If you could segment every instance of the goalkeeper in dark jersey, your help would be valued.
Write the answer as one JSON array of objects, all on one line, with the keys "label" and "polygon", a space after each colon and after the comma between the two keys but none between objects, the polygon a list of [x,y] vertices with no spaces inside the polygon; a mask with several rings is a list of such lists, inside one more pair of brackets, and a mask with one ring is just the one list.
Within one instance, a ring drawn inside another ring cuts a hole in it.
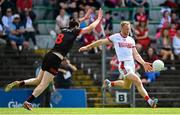
[{"label": "goalkeeper in dark jersey", "polygon": [[91,9],[90,9],[83,18],[79,19],[79,22],[75,20],[74,19],[70,20],[69,25],[69,27],[65,28],[63,28],[56,38],[55,46],[45,55],[43,60],[41,69],[37,77],[21,81],[16,81],[9,84],[5,87],[5,91],[7,92],[11,90],[12,88],[16,87],[20,87],[26,85],[33,85],[37,86],[34,90],[31,96],[24,102],[23,107],[26,109],[31,110],[32,108],[31,102],[35,99],[48,87],[49,83],[51,83],[58,72],[58,67],[59,69],[60,65],[68,65],[68,64],[64,58],[69,51],[70,51],[72,47],[74,42],[79,34],[83,34],[93,30],[100,22],[102,18],[102,11],[103,10],[99,9],[97,19],[87,27],[86,27],[82,29],[79,28],[79,23],[89,18],[90,12],[91,14]]}]

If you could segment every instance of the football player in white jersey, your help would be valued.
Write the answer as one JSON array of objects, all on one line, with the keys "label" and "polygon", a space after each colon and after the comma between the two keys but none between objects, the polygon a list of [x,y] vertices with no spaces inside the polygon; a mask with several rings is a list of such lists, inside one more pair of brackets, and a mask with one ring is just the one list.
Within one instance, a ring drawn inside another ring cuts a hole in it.
[{"label": "football player in white jersey", "polygon": [[107,79],[104,81],[103,86],[104,87],[111,87],[118,86],[125,89],[130,89],[133,82],[141,96],[145,99],[152,108],[155,108],[157,105],[158,100],[156,99],[151,99],[148,94],[143,85],[139,77],[135,73],[135,68],[134,59],[144,66],[145,71],[152,71],[152,68],[151,63],[145,62],[142,58],[137,51],[135,46],[135,42],[133,38],[129,36],[131,28],[130,23],[131,22],[125,21],[124,21],[120,23],[121,28],[121,32],[119,33],[114,34],[109,37],[105,39],[101,39],[94,42],[86,46],[80,48],[79,51],[80,52],[89,50],[95,47],[99,46],[103,44],[107,45],[109,44],[113,44],[115,48],[115,50],[119,63],[119,71],[121,75],[123,75],[124,80],[110,81]]}]

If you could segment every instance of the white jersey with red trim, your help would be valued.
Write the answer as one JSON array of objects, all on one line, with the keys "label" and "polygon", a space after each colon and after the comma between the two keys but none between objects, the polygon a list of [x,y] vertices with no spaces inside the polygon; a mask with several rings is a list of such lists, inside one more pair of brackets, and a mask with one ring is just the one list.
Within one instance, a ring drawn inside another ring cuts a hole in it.
[{"label": "white jersey with red trim", "polygon": [[134,60],[133,56],[133,52],[132,50],[135,46],[135,42],[133,38],[129,36],[128,35],[125,39],[120,33],[115,33],[117,34],[114,34],[108,37],[108,41],[109,40],[113,43],[115,50],[118,60],[119,61],[123,61]]}]

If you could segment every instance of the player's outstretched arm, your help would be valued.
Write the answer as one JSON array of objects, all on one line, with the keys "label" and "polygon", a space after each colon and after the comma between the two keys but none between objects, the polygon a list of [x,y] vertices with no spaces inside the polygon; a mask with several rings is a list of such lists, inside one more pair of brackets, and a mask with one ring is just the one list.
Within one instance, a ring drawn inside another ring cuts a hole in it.
[{"label": "player's outstretched arm", "polygon": [[97,47],[104,44],[107,45],[112,43],[107,39],[101,39],[99,40],[98,40],[86,46],[81,47],[79,50],[79,52],[87,51],[95,47]]},{"label": "player's outstretched arm", "polygon": [[152,65],[151,67],[152,64],[148,62],[145,62],[142,58],[138,52],[136,48],[133,48],[133,55],[135,59],[136,60],[141,64],[142,64],[145,70],[145,71],[149,72],[152,71]]},{"label": "player's outstretched arm", "polygon": [[92,23],[87,27],[83,28],[81,32],[81,34],[83,34],[87,33],[91,31],[99,24],[102,19],[102,17],[103,13],[101,7],[98,12],[98,18]]},{"label": "player's outstretched arm", "polygon": [[80,23],[90,18],[90,14],[92,13],[92,9],[89,9],[85,15],[84,17],[80,18],[79,17],[79,21]]}]

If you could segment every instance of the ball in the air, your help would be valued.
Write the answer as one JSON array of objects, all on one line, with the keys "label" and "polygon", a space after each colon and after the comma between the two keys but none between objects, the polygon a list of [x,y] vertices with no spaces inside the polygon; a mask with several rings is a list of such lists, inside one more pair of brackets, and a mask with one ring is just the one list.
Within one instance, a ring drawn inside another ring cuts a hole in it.
[{"label": "ball in the air", "polygon": [[152,65],[153,66],[153,70],[156,71],[160,71],[164,69],[164,62],[160,60],[155,60]]}]

